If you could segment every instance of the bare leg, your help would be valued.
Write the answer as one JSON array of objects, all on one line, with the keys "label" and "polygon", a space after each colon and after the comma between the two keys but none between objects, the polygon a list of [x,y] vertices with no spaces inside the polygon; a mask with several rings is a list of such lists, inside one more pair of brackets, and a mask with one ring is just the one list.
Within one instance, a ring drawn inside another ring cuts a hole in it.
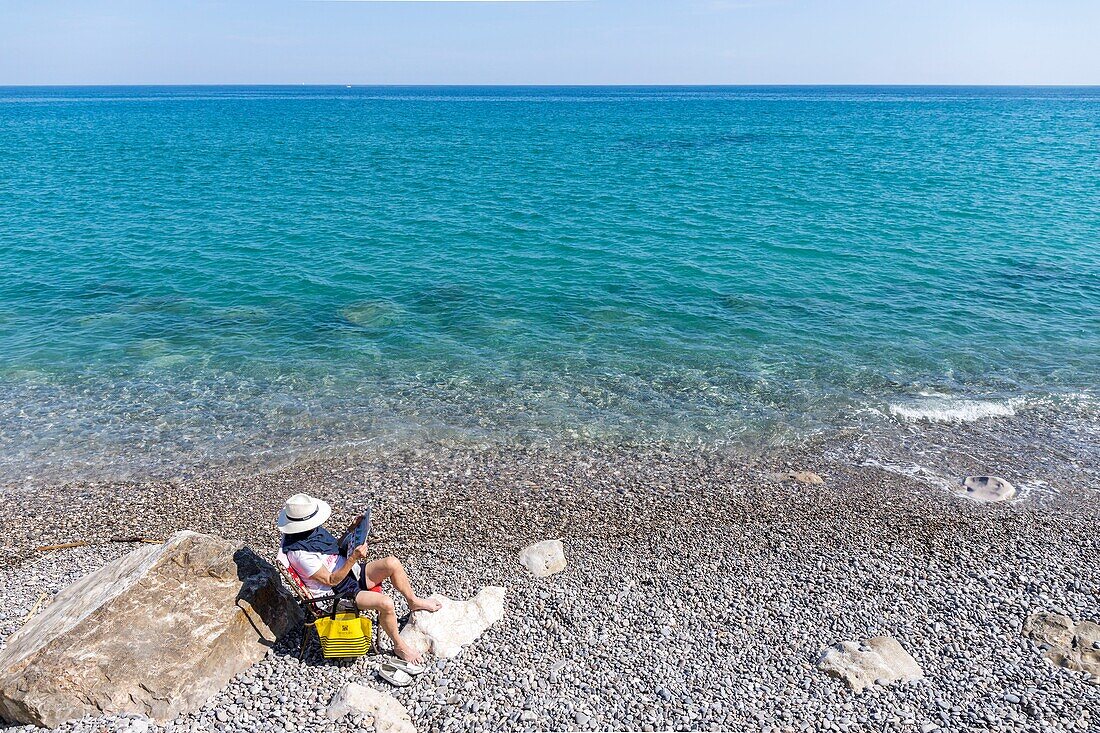
[{"label": "bare leg", "polygon": [[438,611],[442,604],[438,600],[421,598],[412,589],[409,577],[399,560],[393,556],[388,556],[365,564],[363,571],[368,579],[368,587],[378,584],[384,580],[389,579],[394,588],[406,598],[411,611],[418,611],[422,610],[432,612]]},{"label": "bare leg", "polygon": [[372,610],[377,611],[380,625],[393,642],[394,646],[394,653],[401,658],[413,663],[419,662],[421,657],[420,652],[405,643],[399,635],[396,613],[393,602],[387,594],[370,591],[360,591],[355,598],[358,608],[362,610]]}]

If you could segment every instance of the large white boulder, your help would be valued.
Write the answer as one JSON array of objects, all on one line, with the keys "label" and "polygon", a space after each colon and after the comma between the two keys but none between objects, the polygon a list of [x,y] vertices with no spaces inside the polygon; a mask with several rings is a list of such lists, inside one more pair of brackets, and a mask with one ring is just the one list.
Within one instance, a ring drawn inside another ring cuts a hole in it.
[{"label": "large white boulder", "polygon": [[141,547],[64,588],[43,611],[10,636],[0,655],[0,719],[54,727],[67,720],[92,715],[137,713],[163,721],[198,707],[227,684],[232,677],[264,656],[277,638],[301,622],[301,610],[283,587],[276,569],[248,549],[214,536],[180,531],[163,544]]},{"label": "large white boulder", "polygon": [[498,586],[489,586],[481,589],[474,598],[466,601],[456,601],[436,593],[430,596],[443,604],[437,612],[420,611],[415,612],[401,634],[402,639],[423,653],[432,652],[435,656],[447,658],[456,656],[464,646],[473,642],[490,626],[503,618],[506,589]]},{"label": "large white boulder", "polygon": [[1094,677],[1100,678],[1100,624],[1088,621],[1076,624],[1067,616],[1046,612],[1039,612],[1029,617],[1024,624],[1023,631],[1024,635],[1043,648],[1048,659],[1056,665],[1070,669],[1089,673]]},{"label": "large white boulder", "polygon": [[1009,500],[1015,497],[1017,493],[1016,488],[1005,479],[994,476],[970,476],[962,479],[959,493],[967,498],[980,503],[995,503]]},{"label": "large white boulder", "polygon": [[567,562],[564,553],[563,543],[559,540],[546,540],[526,547],[519,553],[519,562],[539,578],[546,577],[562,571],[566,568]]},{"label": "large white boulder", "polygon": [[406,708],[390,694],[355,683],[348,683],[335,694],[327,709],[327,716],[333,720],[337,720],[352,712],[358,713],[370,718],[376,731],[380,733],[416,733],[416,729]]},{"label": "large white boulder", "polygon": [[818,661],[818,667],[827,673],[843,680],[857,693],[875,684],[885,685],[897,682],[905,682],[923,679],[923,672],[916,660],[893,637],[876,637],[861,642],[845,641],[828,648]]}]

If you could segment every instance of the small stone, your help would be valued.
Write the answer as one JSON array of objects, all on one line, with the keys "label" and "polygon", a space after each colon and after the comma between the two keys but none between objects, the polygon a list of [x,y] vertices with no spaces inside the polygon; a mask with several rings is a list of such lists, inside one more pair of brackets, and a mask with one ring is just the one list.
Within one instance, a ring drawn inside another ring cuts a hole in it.
[{"label": "small stone", "polygon": [[332,720],[338,720],[348,714],[352,714],[360,718],[373,718],[375,729],[381,733],[417,733],[406,708],[391,695],[356,683],[348,683],[335,694],[327,709],[327,716]]},{"label": "small stone", "polygon": [[149,720],[142,718],[137,718],[129,721],[125,729],[125,733],[148,733],[150,726]]}]

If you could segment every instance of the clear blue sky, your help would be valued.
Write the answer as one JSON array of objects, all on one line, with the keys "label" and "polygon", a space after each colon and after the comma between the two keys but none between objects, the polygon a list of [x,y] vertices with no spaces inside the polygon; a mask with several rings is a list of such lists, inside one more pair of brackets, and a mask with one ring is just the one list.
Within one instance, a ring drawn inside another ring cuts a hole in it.
[{"label": "clear blue sky", "polygon": [[1100,0],[603,0],[543,1],[518,0],[397,2],[301,0],[0,0],[0,84],[310,83],[471,84],[885,83],[1100,84]]}]

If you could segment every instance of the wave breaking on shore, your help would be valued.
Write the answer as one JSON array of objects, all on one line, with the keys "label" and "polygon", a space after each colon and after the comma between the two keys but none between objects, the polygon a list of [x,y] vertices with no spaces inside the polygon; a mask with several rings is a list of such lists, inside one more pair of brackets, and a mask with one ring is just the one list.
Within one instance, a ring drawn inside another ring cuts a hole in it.
[{"label": "wave breaking on shore", "polygon": [[987,400],[960,398],[947,396],[923,396],[912,401],[892,403],[888,407],[890,414],[907,421],[914,422],[923,420],[948,423],[971,422],[992,418],[1011,417],[1017,415],[1017,409],[1026,404],[1024,397],[1002,400]]}]

